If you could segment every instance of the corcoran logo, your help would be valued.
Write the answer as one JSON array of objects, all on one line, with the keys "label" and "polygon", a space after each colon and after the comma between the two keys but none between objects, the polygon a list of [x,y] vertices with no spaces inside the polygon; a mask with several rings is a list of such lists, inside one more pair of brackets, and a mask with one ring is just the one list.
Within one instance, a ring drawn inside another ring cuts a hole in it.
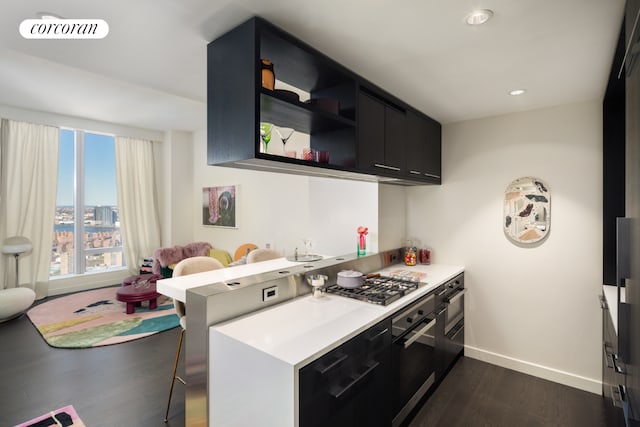
[{"label": "corcoran logo", "polygon": [[27,19],[20,22],[19,31],[22,37],[28,39],[101,39],[107,36],[109,29],[107,22],[101,19]]}]

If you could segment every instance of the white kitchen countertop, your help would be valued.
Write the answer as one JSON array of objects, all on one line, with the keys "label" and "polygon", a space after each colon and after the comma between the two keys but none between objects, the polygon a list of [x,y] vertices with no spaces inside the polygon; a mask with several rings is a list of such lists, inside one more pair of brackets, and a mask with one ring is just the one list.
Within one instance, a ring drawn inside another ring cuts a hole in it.
[{"label": "white kitchen countertop", "polygon": [[[618,333],[618,302],[617,287],[612,285],[603,285],[603,293],[606,301],[616,334]],[[625,289],[623,286],[620,291],[621,302],[625,303]]]},{"label": "white kitchen countertop", "polygon": [[399,264],[380,271],[382,273],[400,269],[405,271],[427,273],[420,281],[425,284],[415,291],[387,306],[382,306],[327,293],[319,299],[308,295],[210,327],[212,336],[221,334],[240,343],[247,345],[297,368],[301,367],[382,320],[409,303],[417,299],[453,277],[464,271],[464,267],[447,265],[419,265],[412,267]]},{"label": "white kitchen countertop", "polygon": [[180,301],[186,302],[186,289],[218,283],[231,281],[240,278],[262,273],[281,270],[301,265],[303,262],[292,262],[283,257],[271,260],[248,264],[244,264],[230,267],[182,276],[165,279],[157,281],[157,292]]}]

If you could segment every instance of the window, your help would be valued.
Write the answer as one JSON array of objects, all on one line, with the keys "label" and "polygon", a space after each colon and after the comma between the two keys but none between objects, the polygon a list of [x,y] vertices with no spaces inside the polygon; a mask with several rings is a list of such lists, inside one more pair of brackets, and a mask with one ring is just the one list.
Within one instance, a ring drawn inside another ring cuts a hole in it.
[{"label": "window", "polygon": [[57,198],[50,268],[50,277],[74,275],[118,269],[125,267],[123,256],[117,201],[117,193],[115,171],[115,141],[112,135],[91,133],[79,130],[61,129],[60,136]]}]

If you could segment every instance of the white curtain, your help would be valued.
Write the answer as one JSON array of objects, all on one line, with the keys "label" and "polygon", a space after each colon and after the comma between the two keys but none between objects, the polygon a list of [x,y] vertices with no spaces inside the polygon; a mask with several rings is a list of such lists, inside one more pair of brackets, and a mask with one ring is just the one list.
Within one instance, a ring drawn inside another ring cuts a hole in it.
[{"label": "white curtain", "polygon": [[137,273],[144,258],[152,257],[154,250],[160,247],[161,238],[154,165],[153,142],[125,137],[116,137],[115,144],[117,189],[121,232],[123,237],[123,244],[127,264],[131,273]]},{"label": "white curtain", "polygon": [[[19,280],[20,285],[27,285],[36,291],[37,297],[43,297],[47,294],[56,202],[58,167],[59,129],[55,127],[2,119],[0,129],[0,242],[10,236],[24,236],[32,241],[33,251],[20,257]],[[15,264],[13,257],[5,256],[1,264],[0,277],[3,281],[2,286],[13,287],[15,282]]]}]

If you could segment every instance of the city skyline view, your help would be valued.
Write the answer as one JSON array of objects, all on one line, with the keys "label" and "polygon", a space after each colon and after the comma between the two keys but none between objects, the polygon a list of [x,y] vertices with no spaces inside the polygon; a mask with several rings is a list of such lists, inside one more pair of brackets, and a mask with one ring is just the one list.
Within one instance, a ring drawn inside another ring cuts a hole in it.
[{"label": "city skyline view", "polygon": [[[115,171],[115,142],[113,136],[85,132],[84,137],[85,206],[117,206],[117,195]],[[58,188],[56,202],[56,206],[74,206],[74,191],[75,155],[74,146],[75,132],[71,129],[61,129],[60,136],[58,179]]]},{"label": "city skyline view", "polygon": [[[50,264],[50,277],[72,275],[124,267],[117,200],[117,188],[115,172],[115,141],[113,136],[86,132],[80,130],[60,129],[58,176],[56,206]],[[81,237],[76,235],[80,226],[83,230]],[[83,191],[76,197],[78,190]]]}]

